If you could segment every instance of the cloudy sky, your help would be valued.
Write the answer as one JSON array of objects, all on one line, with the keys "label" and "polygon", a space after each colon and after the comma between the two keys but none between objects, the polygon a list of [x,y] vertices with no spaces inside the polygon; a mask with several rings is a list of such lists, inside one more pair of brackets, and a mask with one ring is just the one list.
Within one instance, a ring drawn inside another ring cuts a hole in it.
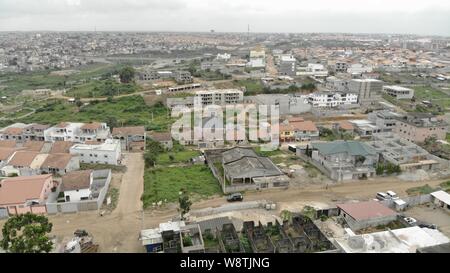
[{"label": "cloudy sky", "polygon": [[342,32],[365,33],[401,33],[450,35],[450,1],[446,0],[0,0],[0,31],[27,30],[96,30],[141,31],[207,31],[214,29],[219,32],[246,32],[248,23],[252,32]]}]

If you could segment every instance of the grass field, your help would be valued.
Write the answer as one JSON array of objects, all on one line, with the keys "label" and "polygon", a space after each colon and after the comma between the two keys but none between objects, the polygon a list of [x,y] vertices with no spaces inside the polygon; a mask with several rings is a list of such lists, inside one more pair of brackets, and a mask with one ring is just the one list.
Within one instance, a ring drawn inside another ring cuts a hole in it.
[{"label": "grass field", "polygon": [[142,90],[139,86],[133,83],[125,84],[121,84],[117,82],[109,80],[93,80],[86,83],[76,86],[72,88],[66,93],[68,96],[84,98],[100,97],[104,97],[120,95],[133,93]]},{"label": "grass field", "polygon": [[72,83],[78,84],[81,81],[85,81],[92,78],[104,76],[109,76],[117,71],[122,66],[120,65],[96,63],[94,64],[87,65],[74,69],[80,72],[72,74],[66,77],[52,74],[52,70],[22,73],[11,73],[3,75],[0,75],[0,82],[6,87],[0,90],[0,96],[12,96],[23,90],[47,88],[52,89],[63,89],[65,80],[67,84]]},{"label": "grass field", "polygon": [[[158,155],[157,162],[158,165],[167,165],[180,163],[184,163],[188,161],[192,158],[197,156],[201,154],[197,151],[191,150],[182,150],[184,151],[171,152],[171,151]],[[173,156],[173,159],[171,160],[170,156]]]},{"label": "grass field", "polygon": [[248,79],[250,80],[234,80],[233,83],[238,86],[242,86],[246,88],[246,95],[250,95],[255,94],[262,93],[263,91],[264,86],[262,84],[259,80],[254,80]]},{"label": "grass field", "polygon": [[438,105],[443,108],[444,111],[449,109],[450,107],[450,96],[443,92],[432,88],[430,87],[414,87],[414,95],[416,99],[416,101],[420,102],[424,100],[426,100],[430,101],[434,104]]},{"label": "grass field", "polygon": [[93,121],[106,122],[113,118],[116,120],[116,126],[125,126],[142,125],[146,126],[148,130],[165,131],[169,130],[170,126],[173,122],[172,118],[168,116],[168,110],[163,104],[157,104],[151,107],[147,106],[141,96],[132,96],[114,99],[110,102],[106,101],[91,102],[90,104],[79,109],[76,105],[60,100],[54,101],[39,109],[35,113],[18,121],[28,123],[37,123],[56,124],[62,121],[83,122],[89,122]]},{"label": "grass field", "polygon": [[166,200],[169,202],[177,202],[178,198],[179,190],[183,188],[187,190],[190,195],[192,200],[203,198],[221,193],[219,185],[208,167],[201,165],[192,165],[194,166],[182,167],[178,167],[150,169],[146,170],[144,177],[144,192],[142,197],[144,208],[150,207],[152,203]]},{"label": "grass field", "polygon": [[427,184],[423,186],[410,188],[406,190],[407,194],[410,195],[430,194],[429,193],[439,190],[437,188],[433,188]]}]

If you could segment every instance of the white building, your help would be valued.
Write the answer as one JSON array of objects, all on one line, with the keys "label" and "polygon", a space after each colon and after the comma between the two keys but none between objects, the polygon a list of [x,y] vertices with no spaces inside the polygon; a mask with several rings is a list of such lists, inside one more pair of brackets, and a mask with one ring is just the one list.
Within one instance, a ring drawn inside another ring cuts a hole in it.
[{"label": "white building", "polygon": [[112,139],[107,139],[104,143],[98,144],[76,144],[70,148],[70,154],[78,155],[81,163],[100,164],[119,165],[121,162],[121,145],[120,140]]},{"label": "white building", "polygon": [[315,64],[311,63],[306,67],[299,67],[299,72],[298,70],[297,75],[302,76],[324,77],[326,77],[328,76],[328,72],[322,64]]},{"label": "white building", "polygon": [[374,69],[370,66],[365,66],[361,64],[353,64],[349,66],[347,70],[347,73],[352,74],[356,74],[371,73],[373,70]]},{"label": "white building", "polygon": [[346,105],[358,104],[358,95],[352,93],[330,92],[315,92],[317,93],[312,93],[308,95],[303,96],[306,102],[310,104],[314,107],[324,107],[331,108]]},{"label": "white building", "polygon": [[229,61],[231,58],[231,54],[227,53],[223,53],[223,54],[218,53],[216,57],[216,60],[221,61]]},{"label": "white building", "polygon": [[79,201],[92,199],[91,186],[93,182],[93,170],[83,170],[81,171],[77,171],[71,172],[67,174],[62,177],[62,181],[61,190],[64,194],[65,202],[75,202]]},{"label": "white building", "polygon": [[110,137],[110,130],[106,123],[99,123],[95,122],[91,123],[79,123],[63,122],[55,126],[49,128],[44,131],[44,137],[45,141],[49,142],[62,141],[68,141],[82,143],[86,141],[97,141],[101,142],[104,141]]},{"label": "white building", "polygon": [[397,99],[412,99],[414,96],[414,90],[412,89],[399,86],[383,86],[383,92]]}]

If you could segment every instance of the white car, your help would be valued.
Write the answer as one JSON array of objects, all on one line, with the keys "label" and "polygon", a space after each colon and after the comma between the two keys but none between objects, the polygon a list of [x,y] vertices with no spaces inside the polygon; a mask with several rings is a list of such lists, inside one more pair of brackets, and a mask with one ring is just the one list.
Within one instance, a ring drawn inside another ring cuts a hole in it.
[{"label": "white car", "polygon": [[413,225],[417,223],[417,220],[414,218],[410,217],[406,217],[403,219],[411,225]]},{"label": "white car", "polygon": [[398,195],[394,192],[392,191],[388,191],[386,192],[389,197],[393,200],[395,200],[399,199]]}]

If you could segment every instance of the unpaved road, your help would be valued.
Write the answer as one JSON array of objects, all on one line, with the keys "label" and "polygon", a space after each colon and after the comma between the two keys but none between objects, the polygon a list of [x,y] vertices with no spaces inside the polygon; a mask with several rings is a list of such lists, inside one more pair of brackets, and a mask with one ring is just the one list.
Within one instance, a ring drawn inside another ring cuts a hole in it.
[{"label": "unpaved road", "polygon": [[[118,205],[116,209],[110,214],[101,216],[95,211],[61,215],[49,216],[50,221],[54,224],[52,234],[60,239],[71,236],[76,229],[85,229],[93,235],[96,243],[100,244],[100,252],[144,252],[143,248],[138,240],[139,231],[144,228],[150,228],[157,227],[159,223],[170,220],[178,214],[174,205],[169,208],[143,212],[141,209],[142,203],[140,199],[143,189],[143,182],[144,162],[141,153],[130,153],[125,155],[125,162],[127,169],[121,184]],[[331,204],[342,202],[353,199],[365,200],[374,198],[376,192],[390,190],[397,192],[401,196],[406,195],[406,189],[427,184],[433,187],[446,180],[423,181],[417,182],[407,182],[392,178],[383,178],[337,184],[329,187],[314,185],[307,188],[292,188],[285,190],[270,190],[258,192],[249,192],[244,195],[245,201],[259,200],[263,199],[278,202],[283,205],[309,202]],[[199,209],[219,206],[226,203],[225,197],[214,197],[194,204],[191,209]],[[0,228],[5,221],[1,220]]]}]

